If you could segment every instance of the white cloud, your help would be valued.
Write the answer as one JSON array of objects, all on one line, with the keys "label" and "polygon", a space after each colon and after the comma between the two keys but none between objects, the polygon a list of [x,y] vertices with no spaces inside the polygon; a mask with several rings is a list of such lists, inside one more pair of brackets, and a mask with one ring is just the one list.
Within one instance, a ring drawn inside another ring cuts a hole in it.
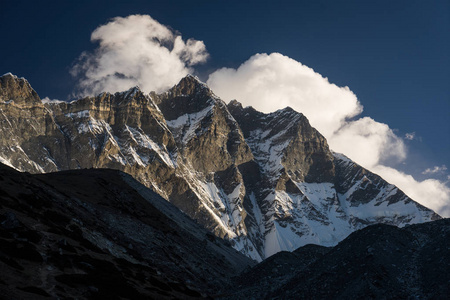
[{"label": "white cloud", "polygon": [[78,61],[71,70],[72,75],[79,77],[77,96],[93,95],[105,91],[112,92],[123,91],[137,85],[145,92],[155,91],[160,92],[174,85],[183,77],[194,70],[189,67],[206,61],[208,54],[203,42],[191,39],[184,41],[181,36],[175,34],[168,28],[147,15],[133,15],[126,17],[116,17],[108,23],[97,28],[91,35],[91,41],[99,43],[98,48],[92,53],[82,53]]},{"label": "white cloud", "polygon": [[[420,203],[444,215],[449,215],[450,195],[450,190],[445,184],[437,180],[416,181],[413,177],[383,165],[383,163],[404,160],[408,154],[402,138],[398,137],[388,125],[378,122],[368,117],[352,120],[362,112],[362,106],[353,92],[347,87],[339,87],[332,83],[312,69],[286,56],[276,53],[254,55],[237,69],[223,68],[216,71],[210,75],[207,83],[216,94],[226,101],[236,99],[245,105],[250,105],[263,112],[269,112],[289,106],[305,115],[313,126],[325,136],[334,151],[343,153],[361,165],[379,174],[392,183],[398,186],[408,195]],[[414,138],[414,133],[408,136]]]},{"label": "white cloud", "polygon": [[432,174],[441,173],[447,170],[447,167],[444,165],[440,166],[434,166],[434,168],[428,168],[424,171],[421,173],[424,175]]},{"label": "white cloud", "polygon": [[256,54],[240,66],[237,70],[226,68],[219,69],[210,75],[207,83],[214,92],[226,100],[236,99],[246,105],[250,105],[263,112],[271,112],[289,106],[305,114],[313,125],[324,135],[330,135],[344,123],[346,119],[357,115],[362,111],[362,107],[354,93],[347,87],[339,87],[333,84],[312,69],[286,56],[276,53],[269,54]]},{"label": "white cloud", "polygon": [[302,113],[309,119],[310,123],[326,137],[333,151],[341,152],[353,159],[365,167],[369,168],[384,160],[394,158],[401,160],[405,158],[406,154],[404,144],[387,125],[377,122],[370,118],[364,118],[354,121],[348,120],[362,112],[362,106],[353,92],[347,87],[339,87],[333,84],[312,69],[286,56],[276,53],[269,54],[256,54],[240,66],[237,70],[226,68],[220,69],[210,75],[207,83],[215,93],[226,100],[236,99],[246,105],[250,105],[264,112],[270,112],[288,106]]},{"label": "white cloud", "polygon": [[444,183],[435,179],[429,179],[422,181],[417,181],[411,176],[389,167],[378,165],[371,169],[374,172],[380,175],[387,181],[396,185],[411,198],[425,206],[432,209],[444,217],[450,217],[450,188]]},{"label": "white cloud", "polygon": [[[393,159],[402,160],[406,158],[406,150],[402,140],[386,125],[367,117],[356,120],[351,120],[362,112],[362,106],[353,92],[347,87],[338,87],[310,68],[286,56],[276,53],[254,55],[237,69],[222,68],[211,74],[207,83],[216,93],[225,100],[237,99],[245,105],[253,105],[256,109],[266,112],[289,106],[305,114],[313,125],[327,138],[332,149],[345,154],[360,164],[379,174],[400,188],[412,198],[445,216],[449,216],[450,190],[443,182],[432,179],[419,182],[410,176],[382,165],[384,161]],[[114,92],[126,90],[131,87],[137,85],[145,92],[155,91],[161,92],[177,83],[182,77],[193,72],[192,66],[205,62],[208,56],[204,43],[193,39],[184,40],[168,28],[147,15],[134,15],[123,18],[117,16],[108,23],[97,28],[91,35],[91,42],[98,42],[98,48],[92,53],[83,53],[70,72],[79,79],[77,96],[93,95],[105,91]],[[414,132],[405,134],[405,140],[416,139]]]},{"label": "white cloud", "polygon": [[367,116],[354,121],[348,122],[333,134],[327,137],[330,147],[337,152],[343,153],[365,167],[370,169],[384,161],[391,159],[400,161],[406,159],[406,153],[405,146],[401,139],[390,129],[388,125],[375,121]]}]

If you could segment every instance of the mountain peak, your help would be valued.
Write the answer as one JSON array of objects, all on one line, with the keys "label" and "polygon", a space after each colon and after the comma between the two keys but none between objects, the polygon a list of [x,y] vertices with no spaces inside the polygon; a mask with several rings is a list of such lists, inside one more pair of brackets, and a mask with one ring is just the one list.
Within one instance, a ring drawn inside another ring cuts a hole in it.
[{"label": "mountain peak", "polygon": [[283,108],[278,110],[279,111],[285,113],[289,113],[293,112],[297,114],[301,114],[300,113],[296,111],[292,108],[289,106],[287,106]]},{"label": "mountain peak", "polygon": [[18,77],[10,72],[8,72],[4,74],[0,77],[8,76],[12,77],[16,77],[16,78]]},{"label": "mountain peak", "polygon": [[189,74],[188,75],[181,79],[179,83],[169,90],[169,93],[172,93],[172,95],[176,96],[195,95],[193,94],[204,93],[209,95],[213,94],[209,88],[205,83],[201,82],[199,78],[193,75]]},{"label": "mountain peak", "polygon": [[180,82],[183,81],[190,81],[196,83],[203,84],[204,86],[204,84],[197,76],[190,74],[188,74],[180,80]]},{"label": "mountain peak", "polygon": [[131,97],[132,98],[136,96],[138,94],[143,94],[139,86],[134,86],[125,91],[116,93],[118,95],[122,96],[126,99]]},{"label": "mountain peak", "polygon": [[233,110],[238,110],[242,111],[244,109],[242,103],[241,103],[235,99],[234,99],[232,100],[231,100],[227,106],[230,111]]},{"label": "mountain peak", "polygon": [[11,100],[13,100],[15,104],[25,105],[31,105],[42,104],[41,100],[36,92],[25,78],[21,78],[11,73],[6,73],[0,77],[0,101],[8,102]]},{"label": "mountain peak", "polygon": [[189,114],[199,112],[220,100],[214,94],[205,83],[201,82],[198,77],[189,74],[180,80],[178,84],[174,86],[166,92],[157,96],[157,104],[167,120],[173,120],[184,114]]}]

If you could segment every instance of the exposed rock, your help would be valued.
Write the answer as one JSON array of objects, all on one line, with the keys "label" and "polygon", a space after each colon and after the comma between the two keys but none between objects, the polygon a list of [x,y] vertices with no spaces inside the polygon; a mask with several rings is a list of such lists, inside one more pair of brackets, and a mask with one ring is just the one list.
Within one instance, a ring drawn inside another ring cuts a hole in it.
[{"label": "exposed rock", "polygon": [[35,106],[42,106],[41,100],[36,92],[32,88],[26,79],[22,78],[19,78],[11,73],[7,73],[0,77],[0,101],[12,103],[25,107],[31,108]]},{"label": "exposed rock", "polygon": [[211,172],[223,171],[233,165],[237,165],[250,161],[253,157],[238,124],[228,111],[225,103],[216,97],[208,87],[191,76],[182,79],[180,83],[160,97],[159,105],[176,140],[182,158],[188,166],[197,171],[207,174]]},{"label": "exposed rock", "polygon": [[[257,111],[251,107],[243,108],[235,102],[231,102],[228,106],[232,114],[243,129],[244,135],[259,163],[268,166],[264,168],[274,172],[280,171],[280,167],[297,181],[316,182],[331,182],[334,177],[334,171],[333,156],[324,137],[310,125],[306,117],[295,111],[289,107],[270,114],[264,114]],[[274,160],[281,158],[281,162]]]},{"label": "exposed rock", "polygon": [[105,93],[71,102],[43,103],[25,80],[5,74],[0,80],[0,161],[22,171],[38,173],[87,168],[109,168],[124,171],[178,207],[217,236],[228,239],[236,249],[257,260],[261,260],[279,251],[292,250],[309,242],[332,247],[353,231],[379,222],[400,226],[433,220],[441,217],[412,200],[394,186],[352,162],[340,154],[332,153],[324,137],[310,125],[306,117],[288,107],[267,115],[233,101],[228,106],[197,78],[189,75],[165,93],[144,95],[138,88],[115,94]]}]

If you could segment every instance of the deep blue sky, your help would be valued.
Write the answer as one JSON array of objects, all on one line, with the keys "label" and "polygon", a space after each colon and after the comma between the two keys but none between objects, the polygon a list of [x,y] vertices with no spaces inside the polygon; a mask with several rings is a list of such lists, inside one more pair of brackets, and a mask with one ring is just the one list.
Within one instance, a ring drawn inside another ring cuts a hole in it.
[{"label": "deep blue sky", "polygon": [[68,71],[81,52],[94,49],[95,45],[90,42],[90,35],[93,30],[113,17],[134,14],[148,14],[161,23],[181,32],[184,39],[191,38],[204,41],[211,56],[207,64],[197,69],[201,78],[206,80],[208,74],[219,67],[237,67],[255,53],[279,52],[305,64],[340,86],[349,86],[364,106],[364,114],[397,130],[399,136],[414,131],[422,140],[407,141],[410,151],[410,165],[401,167],[420,178],[420,171],[433,166],[445,164],[450,168],[450,57],[450,1],[233,1],[196,0],[186,1],[44,1],[0,0],[0,56],[0,74],[10,72],[27,78],[41,97],[67,99],[75,84]]}]

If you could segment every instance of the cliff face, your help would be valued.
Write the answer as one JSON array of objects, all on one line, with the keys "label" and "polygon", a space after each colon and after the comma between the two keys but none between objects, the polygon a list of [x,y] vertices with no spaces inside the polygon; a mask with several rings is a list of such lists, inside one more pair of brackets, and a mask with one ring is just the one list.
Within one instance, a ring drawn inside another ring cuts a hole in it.
[{"label": "cliff face", "polygon": [[41,101],[37,93],[33,90],[31,86],[26,79],[22,78],[18,78],[10,73],[7,73],[0,77],[0,99],[4,99],[4,101],[14,101],[16,105],[31,107],[41,104]]},{"label": "cliff face", "polygon": [[104,93],[68,103],[43,103],[27,81],[8,74],[0,78],[0,161],[22,171],[41,173],[80,168],[110,168],[124,171],[178,207],[218,236],[228,239],[236,249],[259,261],[281,250],[293,250],[309,242],[329,246],[334,245],[356,229],[378,222],[401,226],[439,218],[439,216],[410,199],[394,186],[352,162],[342,155],[331,152],[324,137],[310,125],[306,117],[289,108],[268,114],[259,113],[250,107],[243,108],[236,100],[227,105],[194,76],[188,76],[166,93],[145,95],[137,88],[114,94]]}]

